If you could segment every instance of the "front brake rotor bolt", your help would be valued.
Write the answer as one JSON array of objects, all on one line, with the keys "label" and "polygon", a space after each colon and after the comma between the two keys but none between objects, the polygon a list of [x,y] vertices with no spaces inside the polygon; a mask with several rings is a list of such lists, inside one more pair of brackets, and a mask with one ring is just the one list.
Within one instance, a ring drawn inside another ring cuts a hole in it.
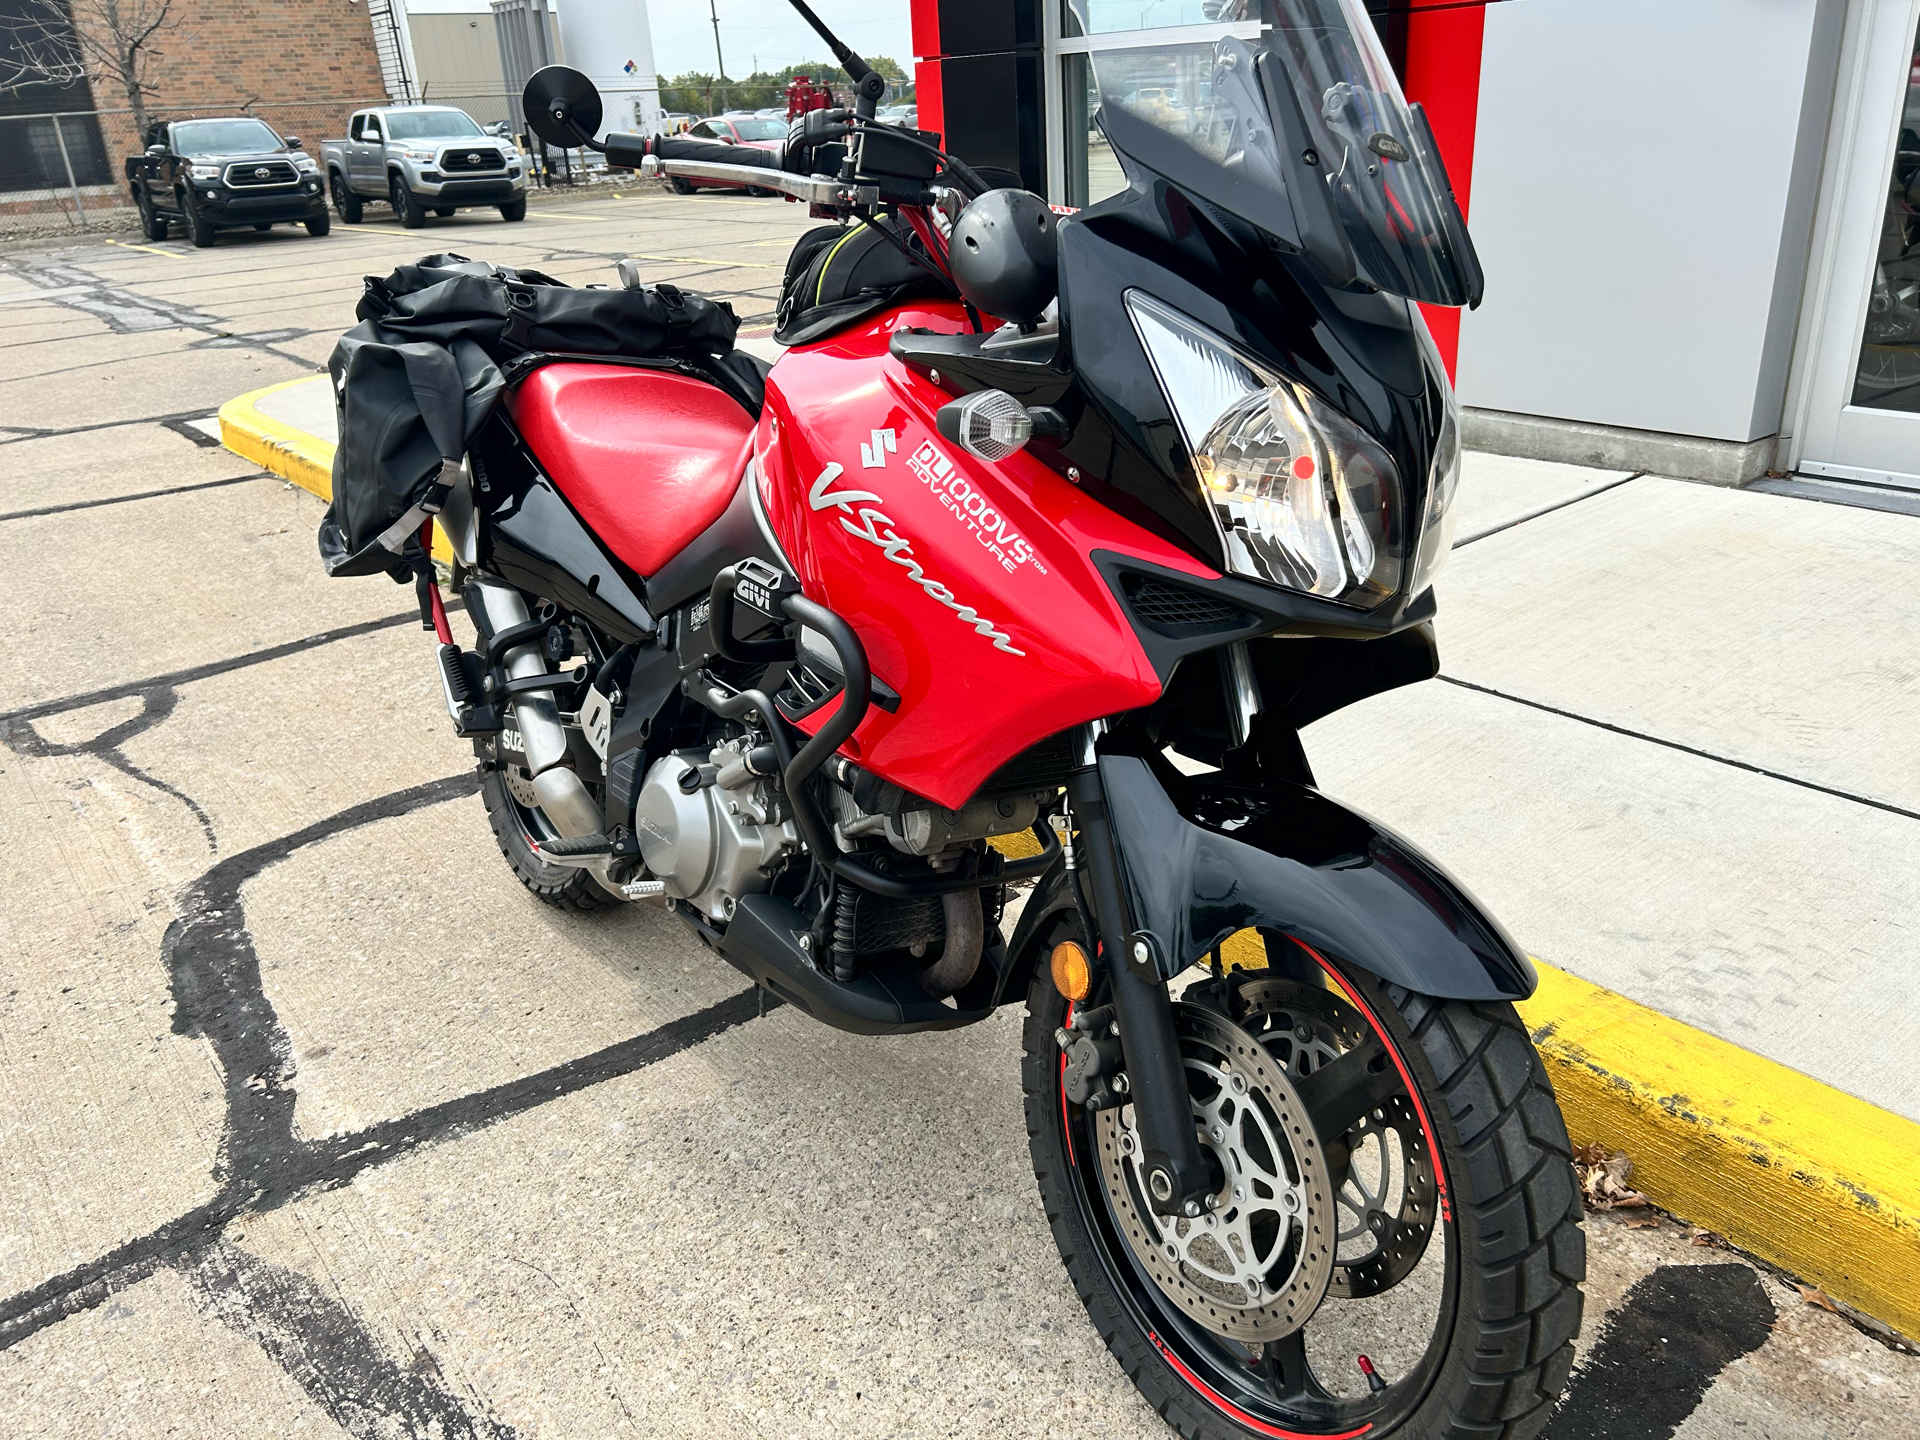
[{"label": "front brake rotor bolt", "polygon": [[1170,1243],[1165,1247],[1168,1258],[1177,1262],[1179,1257],[1178,1247]]},{"label": "front brake rotor bolt", "polygon": [[1197,1218],[1202,1210],[1198,1201],[1190,1199],[1183,1203],[1182,1214],[1189,1218]]},{"label": "front brake rotor bolt", "polygon": [[1261,1291],[1261,1282],[1256,1278],[1249,1278],[1246,1282],[1246,1288],[1250,1297],[1258,1298]]},{"label": "front brake rotor bolt", "polygon": [[1248,1090],[1248,1082],[1244,1075],[1237,1073],[1231,1076],[1230,1087],[1235,1094],[1240,1095],[1246,1094]]},{"label": "front brake rotor bolt", "polygon": [[1210,1138],[1217,1143],[1224,1143],[1225,1137],[1224,1129],[1220,1125],[1216,1124],[1209,1131]]},{"label": "front brake rotor bolt", "polygon": [[1310,1042],[1313,1038],[1313,1032],[1310,1026],[1302,1024],[1295,1028],[1295,1037],[1302,1042]]},{"label": "front brake rotor bolt", "polygon": [[1302,1205],[1297,1191],[1289,1190],[1282,1195],[1282,1204],[1284,1209],[1291,1213],[1297,1213]]}]

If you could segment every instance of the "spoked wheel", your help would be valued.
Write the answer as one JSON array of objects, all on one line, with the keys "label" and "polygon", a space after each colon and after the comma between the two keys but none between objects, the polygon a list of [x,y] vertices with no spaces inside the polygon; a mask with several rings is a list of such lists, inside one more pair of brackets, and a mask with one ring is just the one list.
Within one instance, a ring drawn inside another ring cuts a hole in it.
[{"label": "spoked wheel", "polygon": [[1103,1338],[1154,1408],[1189,1440],[1235,1437],[1529,1437],[1544,1427],[1570,1369],[1586,1260],[1566,1133],[1538,1057],[1510,1005],[1435,1000],[1315,956],[1284,974],[1260,971],[1190,988],[1174,1009],[1196,1127],[1223,1180],[1210,1211],[1196,1219],[1156,1216],[1145,1197],[1130,1103],[1093,1110],[1069,1102],[1055,1031],[1072,1017],[1041,960],[1029,998],[1024,1075],[1031,1151],[1051,1226],[1073,1282]]},{"label": "spoked wheel", "polygon": [[531,780],[522,766],[490,762],[482,767],[482,794],[491,827],[502,854],[524,886],[541,900],[558,908],[588,913],[625,903],[602,886],[592,873],[578,868],[550,864],[539,856],[534,845],[560,835],[539,806]]}]

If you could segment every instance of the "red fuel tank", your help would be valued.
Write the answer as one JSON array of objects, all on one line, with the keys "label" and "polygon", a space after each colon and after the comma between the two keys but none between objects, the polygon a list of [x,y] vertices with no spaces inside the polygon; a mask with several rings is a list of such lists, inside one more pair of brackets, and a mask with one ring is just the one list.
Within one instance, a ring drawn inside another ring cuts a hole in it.
[{"label": "red fuel tank", "polygon": [[903,697],[896,714],[874,707],[842,752],[882,777],[949,808],[961,806],[995,770],[1028,746],[1065,728],[1154,702],[1162,688],[1111,588],[1089,557],[1093,551],[1118,552],[1202,578],[1218,572],[1094,500],[1024,450],[997,464],[981,461],[938,435],[934,414],[954,397],[888,355],[888,336],[903,324],[963,333],[967,324],[956,306],[891,311],[868,326],[786,354],[773,371],[754,444],[767,516],[810,597],[844,617],[861,636],[876,675]]}]

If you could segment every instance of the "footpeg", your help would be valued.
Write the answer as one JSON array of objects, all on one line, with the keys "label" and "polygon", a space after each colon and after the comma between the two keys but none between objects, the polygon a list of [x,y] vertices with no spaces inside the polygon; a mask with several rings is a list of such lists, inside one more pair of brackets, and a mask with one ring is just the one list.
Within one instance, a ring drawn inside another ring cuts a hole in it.
[{"label": "footpeg", "polygon": [[484,701],[484,687],[479,668],[479,657],[454,644],[443,644],[438,647],[439,669],[448,712],[454,723],[456,734],[462,737],[497,733],[503,728],[499,709]]},{"label": "footpeg", "polygon": [[577,857],[610,854],[614,847],[608,836],[603,833],[576,837],[567,837],[539,841],[538,848],[542,854],[559,857]]},{"label": "footpeg", "polygon": [[657,880],[644,880],[627,883],[620,887],[622,895],[630,901],[662,898],[665,892],[665,882]]}]

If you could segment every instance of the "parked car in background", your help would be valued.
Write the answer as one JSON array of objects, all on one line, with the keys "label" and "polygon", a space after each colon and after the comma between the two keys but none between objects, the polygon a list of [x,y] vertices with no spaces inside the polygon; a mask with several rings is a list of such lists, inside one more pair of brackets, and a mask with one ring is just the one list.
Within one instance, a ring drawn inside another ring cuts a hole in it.
[{"label": "parked car in background", "polygon": [[876,119],[884,123],[894,124],[909,129],[917,129],[917,105],[903,104],[883,108],[876,112]]},{"label": "parked car in background", "polygon": [[247,227],[264,232],[279,223],[301,223],[313,236],[327,235],[330,225],[319,165],[299,147],[298,137],[282,137],[262,120],[247,116],[157,122],[148,127],[143,154],[126,159],[125,172],[147,238],[163,241],[175,219],[183,225],[196,248],[212,247],[218,230]]},{"label": "parked car in background", "polygon": [[[752,147],[778,153],[784,148],[789,125],[784,118],[729,114],[702,119],[688,131],[685,138]],[[681,177],[673,177],[670,183],[676,194],[689,195],[702,188],[737,189],[745,188],[749,194],[765,195],[773,192],[754,186],[742,186],[739,182],[710,180],[691,181]]]},{"label": "parked car in background", "polygon": [[522,221],[526,207],[526,167],[514,145],[483,130],[465,111],[453,107],[401,106],[361,110],[351,117],[348,138],[323,142],[322,157],[333,202],[343,222],[359,223],[365,201],[386,201],[405,228],[420,228],[429,212],[445,218],[464,208],[495,207],[506,221]]}]

